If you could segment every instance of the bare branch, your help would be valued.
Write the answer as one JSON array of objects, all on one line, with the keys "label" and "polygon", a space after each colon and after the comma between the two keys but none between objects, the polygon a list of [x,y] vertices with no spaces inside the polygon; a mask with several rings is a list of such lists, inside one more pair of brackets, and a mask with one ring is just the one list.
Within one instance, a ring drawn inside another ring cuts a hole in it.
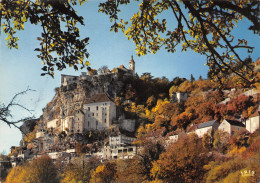
[{"label": "bare branch", "polygon": [[1,104],[0,109],[0,121],[7,124],[10,128],[13,126],[16,128],[17,128],[24,134],[25,134],[20,128],[18,125],[18,124],[28,120],[34,119],[34,117],[28,117],[13,121],[13,120],[10,119],[13,117],[12,112],[12,107],[17,107],[26,111],[31,114],[32,114],[32,110],[31,110],[24,106],[16,102],[16,100],[19,96],[24,95],[31,91],[36,91],[28,88],[26,90],[18,93],[14,95],[14,96],[11,100],[7,105],[3,104]]}]

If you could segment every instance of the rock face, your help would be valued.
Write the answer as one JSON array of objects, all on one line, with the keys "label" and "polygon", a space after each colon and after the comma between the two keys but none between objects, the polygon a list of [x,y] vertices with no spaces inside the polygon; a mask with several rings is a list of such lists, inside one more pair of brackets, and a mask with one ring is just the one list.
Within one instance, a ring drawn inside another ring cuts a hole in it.
[{"label": "rock face", "polygon": [[[100,93],[105,93],[113,100],[119,95],[125,84],[124,81],[134,76],[126,73],[108,73],[110,74],[105,74],[92,76],[88,76],[84,74],[80,76],[62,76],[61,86],[55,89],[56,93],[53,99],[47,105],[43,110],[43,116],[41,121],[46,127],[46,123],[54,119],[60,119],[65,117],[74,115],[75,111],[83,108],[83,104],[90,98],[95,94]],[[61,125],[59,120],[57,126]],[[68,78],[74,78],[70,80]]]},{"label": "rock face", "polygon": [[37,126],[37,121],[39,121],[39,119],[31,119],[33,120],[28,120],[23,123],[20,128],[20,130],[24,133],[21,135],[25,136],[24,135],[29,133],[33,131],[35,127],[36,124]]}]

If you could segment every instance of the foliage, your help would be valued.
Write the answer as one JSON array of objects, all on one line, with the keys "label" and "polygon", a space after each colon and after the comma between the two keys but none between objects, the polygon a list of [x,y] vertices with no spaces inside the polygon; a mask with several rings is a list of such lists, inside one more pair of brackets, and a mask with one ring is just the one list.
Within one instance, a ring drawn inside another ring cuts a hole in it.
[{"label": "foliage", "polygon": [[[134,13],[130,20],[131,24],[119,18],[120,8],[122,4],[128,4],[130,1],[120,1],[117,3],[113,1],[107,1],[104,3],[100,3],[100,11],[108,15],[113,23],[110,30],[117,32],[120,28],[128,38],[133,40],[136,45],[136,50],[138,55],[146,55],[148,52],[155,53],[163,46],[168,52],[176,52],[176,46],[181,44],[183,52],[190,49],[207,57],[207,64],[210,68],[209,77],[217,79],[221,82],[221,76],[229,74],[231,72],[235,73],[248,82],[250,82],[244,76],[241,66],[246,66],[250,71],[247,61],[243,61],[237,50],[242,48],[246,50],[250,53],[253,51],[253,47],[248,46],[246,40],[242,39],[234,39],[232,30],[234,29],[239,21],[245,18],[252,24],[248,29],[254,31],[254,33],[259,33],[259,22],[258,13],[259,4],[255,1],[212,1],[173,1],[151,1],[145,0],[139,4],[139,9],[137,13]],[[177,22],[175,27],[169,25],[172,21],[160,18],[166,13],[171,14]]]},{"label": "foliage", "polygon": [[27,144],[28,143],[32,142],[36,137],[37,126],[38,127],[37,125],[35,126],[33,131],[29,133],[24,136],[24,140]]},{"label": "foliage", "polygon": [[90,69],[92,68],[88,69],[88,74],[91,76],[97,75],[98,73],[96,69]]},{"label": "foliage", "polygon": [[107,73],[108,69],[109,70],[107,65],[105,65],[101,66],[98,70],[99,75],[100,74],[104,74]]},{"label": "foliage", "polygon": [[8,175],[6,181],[8,183],[18,183],[22,182],[39,183],[58,183],[59,181],[58,177],[57,176],[57,170],[50,157],[46,156],[43,156],[39,158],[34,160],[30,163],[24,164],[26,165],[14,167]]},{"label": "foliage", "polygon": [[203,173],[202,169],[203,165],[207,162],[207,157],[206,152],[201,143],[199,139],[196,135],[189,135],[191,136],[186,136],[179,140],[175,143],[170,145],[165,152],[161,154],[158,160],[153,162],[153,168],[151,169],[151,173],[153,177],[169,182],[173,182],[177,181],[184,182],[199,182],[203,177]]},{"label": "foliage", "polygon": [[93,173],[91,177],[91,178],[90,182],[101,183],[110,183],[115,181],[116,177],[116,163],[114,162],[106,162],[103,164],[98,166],[94,172]]},{"label": "foliage", "polygon": [[85,161],[81,158],[80,157],[78,161],[75,160],[67,165],[64,170],[62,174],[62,178],[61,181],[62,183],[66,183],[71,182],[69,183],[76,182],[84,182],[84,181],[88,182],[90,181],[92,172],[98,167],[100,163],[100,159],[96,158],[97,157],[93,157]]},{"label": "foliage", "polygon": [[65,0],[51,1],[27,1],[23,0],[9,1],[4,0],[0,4],[0,11],[2,12],[3,28],[4,33],[7,35],[6,41],[9,48],[18,48],[18,37],[16,37],[17,30],[18,31],[24,30],[24,26],[26,22],[30,22],[33,25],[38,25],[39,23],[42,29],[40,36],[36,38],[39,42],[39,47],[34,50],[39,52],[38,57],[42,61],[44,66],[42,68],[43,72],[42,75],[47,74],[53,76],[54,74],[54,68],[61,70],[67,66],[72,67],[77,71],[79,64],[83,69],[84,65],[89,65],[88,61],[83,64],[83,60],[89,56],[86,46],[88,44],[89,38],[80,39],[79,27],[77,27],[77,23],[84,25],[83,18],[77,15],[73,7],[78,4],[82,4],[85,0],[74,0],[70,2]]},{"label": "foliage", "polygon": [[227,150],[229,142],[229,134],[226,132],[221,131],[223,130],[218,130],[214,133],[213,142],[213,147],[219,151],[221,152],[225,152]]},{"label": "foliage", "polygon": [[[226,105],[220,104],[216,106],[216,112],[220,113],[223,118],[227,118],[231,119],[233,116],[243,114],[241,113],[247,114],[250,107],[255,105],[254,103],[249,96],[241,95],[236,98],[231,99]],[[252,110],[251,108],[250,110]]]}]

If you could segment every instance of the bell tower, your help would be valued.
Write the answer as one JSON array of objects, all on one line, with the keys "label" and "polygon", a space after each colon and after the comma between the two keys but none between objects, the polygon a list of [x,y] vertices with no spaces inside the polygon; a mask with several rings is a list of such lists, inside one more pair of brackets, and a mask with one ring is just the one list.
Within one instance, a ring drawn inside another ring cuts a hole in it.
[{"label": "bell tower", "polygon": [[129,70],[132,71],[132,74],[135,74],[135,61],[133,60],[133,56],[131,56],[131,59],[129,63]]}]

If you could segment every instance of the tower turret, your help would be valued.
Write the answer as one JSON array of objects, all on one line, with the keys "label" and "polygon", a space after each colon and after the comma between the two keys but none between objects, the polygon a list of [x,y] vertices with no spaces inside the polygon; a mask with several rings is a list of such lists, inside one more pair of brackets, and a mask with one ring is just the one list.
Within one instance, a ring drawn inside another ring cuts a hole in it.
[{"label": "tower turret", "polygon": [[132,71],[132,74],[135,74],[135,61],[133,60],[133,56],[131,56],[131,59],[129,63],[129,70]]}]

